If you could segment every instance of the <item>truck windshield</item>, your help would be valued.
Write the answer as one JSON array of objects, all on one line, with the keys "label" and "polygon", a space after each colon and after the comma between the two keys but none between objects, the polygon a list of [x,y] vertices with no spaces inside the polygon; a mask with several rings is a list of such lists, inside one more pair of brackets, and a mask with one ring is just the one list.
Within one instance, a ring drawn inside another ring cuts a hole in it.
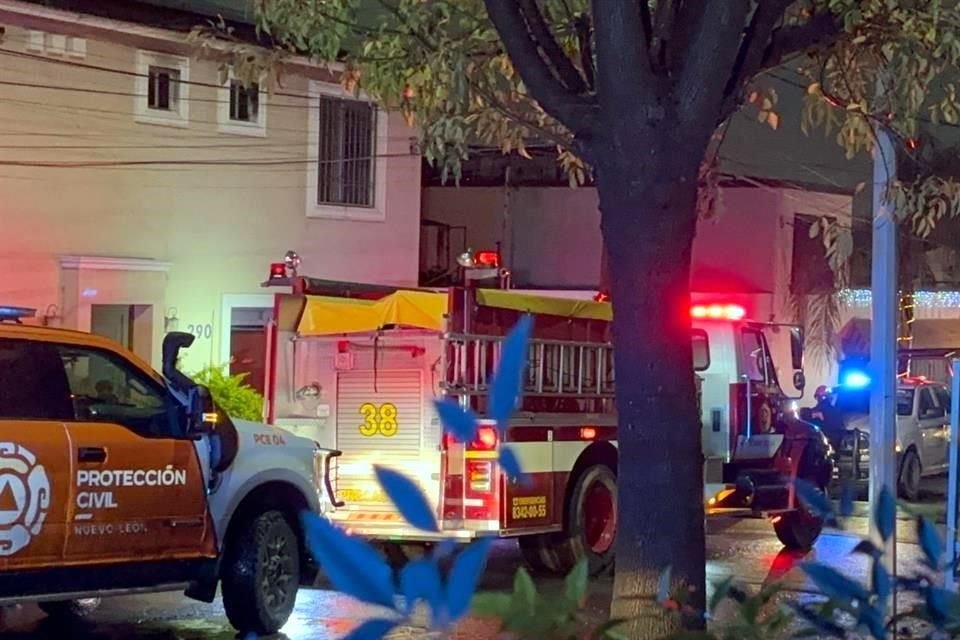
[{"label": "truck windshield", "polygon": [[[846,414],[869,414],[870,396],[870,388],[854,389],[839,387],[835,391],[833,407]],[[913,412],[914,390],[907,388],[897,389],[896,402],[898,416],[910,416]]]}]

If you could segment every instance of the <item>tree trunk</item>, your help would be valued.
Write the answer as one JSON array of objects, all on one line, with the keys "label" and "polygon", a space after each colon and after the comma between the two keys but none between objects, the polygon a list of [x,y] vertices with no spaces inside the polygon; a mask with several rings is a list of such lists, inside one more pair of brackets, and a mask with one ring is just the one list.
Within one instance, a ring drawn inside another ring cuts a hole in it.
[{"label": "tree trunk", "polygon": [[683,592],[688,604],[700,612],[705,601],[705,565],[701,425],[697,414],[691,344],[690,293],[691,253],[696,224],[697,168],[704,147],[688,143],[664,144],[663,136],[650,130],[645,140],[617,138],[596,164],[603,234],[610,266],[619,428],[619,519],[612,617],[632,619],[626,634],[631,638],[655,640],[681,627],[677,612],[669,612],[656,601],[660,576],[668,567],[672,569],[671,593]]}]

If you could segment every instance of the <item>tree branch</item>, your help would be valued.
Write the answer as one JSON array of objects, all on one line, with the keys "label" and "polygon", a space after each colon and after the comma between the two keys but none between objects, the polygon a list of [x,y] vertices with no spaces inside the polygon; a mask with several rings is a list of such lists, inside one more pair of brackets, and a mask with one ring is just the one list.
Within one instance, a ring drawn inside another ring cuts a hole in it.
[{"label": "tree branch", "polygon": [[579,15],[575,21],[575,27],[577,34],[584,77],[586,81],[588,89],[592,91],[596,88],[595,73],[592,25],[587,15]]},{"label": "tree branch", "polygon": [[586,85],[583,77],[557,42],[535,0],[517,0],[521,11],[529,27],[530,32],[542,51],[548,63],[552,66],[559,78],[566,88],[576,94],[582,94],[586,92]]},{"label": "tree branch", "polygon": [[735,64],[725,90],[725,95],[730,96],[739,92],[743,83],[757,73],[763,60],[774,29],[783,18],[788,7],[792,4],[792,0],[766,0],[758,5],[744,33]]},{"label": "tree branch", "polygon": [[835,14],[825,12],[812,16],[804,25],[783,27],[776,29],[771,36],[769,45],[765,50],[758,68],[754,71],[754,75],[760,71],[778,66],[788,58],[794,55],[824,48],[834,44],[844,36],[843,25]]},{"label": "tree branch", "polygon": [[607,113],[606,117],[617,121],[636,120],[641,98],[656,91],[648,46],[649,42],[645,39],[643,21],[635,2],[624,0],[593,0],[592,4],[597,62],[597,91],[600,103]]},{"label": "tree branch", "polygon": [[553,74],[541,56],[537,44],[530,34],[527,24],[516,0],[484,0],[487,12],[509,56],[532,96],[546,112],[560,122],[574,133],[589,132],[592,128],[595,110],[593,101],[569,91]]}]

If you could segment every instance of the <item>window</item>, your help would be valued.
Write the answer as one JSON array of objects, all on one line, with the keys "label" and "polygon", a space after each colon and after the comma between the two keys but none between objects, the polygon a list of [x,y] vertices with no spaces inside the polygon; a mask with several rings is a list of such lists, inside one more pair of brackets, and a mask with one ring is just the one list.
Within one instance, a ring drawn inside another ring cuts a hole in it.
[{"label": "window", "polygon": [[266,135],[266,93],[260,83],[245,82],[241,79],[234,77],[232,72],[219,90],[217,116],[219,131],[230,134],[258,136],[262,137]]},{"label": "window", "polygon": [[945,416],[945,412],[942,406],[938,404],[931,387],[925,387],[920,391],[919,414],[919,418],[924,419],[941,418]]},{"label": "window", "polygon": [[258,83],[252,83],[245,86],[240,80],[230,80],[230,119],[234,121],[243,122],[257,122],[259,111],[259,93],[260,91]]},{"label": "window", "polygon": [[156,110],[175,111],[178,104],[180,74],[178,70],[159,66],[150,66],[148,73],[148,108]]},{"label": "window", "polygon": [[49,420],[65,421],[71,417],[70,395],[56,351],[48,344],[26,340],[0,339],[0,419]]},{"label": "window", "polygon": [[710,354],[708,337],[706,331],[694,329],[692,333],[692,343],[694,370],[700,372],[707,370],[710,366]]},{"label": "window", "polygon": [[73,399],[74,419],[82,421],[115,423],[123,425],[143,434],[163,435],[172,433],[169,421],[173,415],[168,409],[167,394],[163,386],[115,354],[84,347],[58,345],[58,350]]},{"label": "window", "polygon": [[186,127],[189,123],[189,62],[187,58],[152,52],[137,51],[135,113],[137,121],[141,123],[181,127]]},{"label": "window", "polygon": [[322,96],[319,100],[318,117],[319,121],[317,195],[317,204],[330,204],[363,207],[374,207],[376,107],[368,102],[328,96]]},{"label": "window", "polygon": [[950,393],[946,387],[938,386],[934,388],[939,404],[943,407],[946,414],[948,415],[951,413],[952,407],[951,397]]},{"label": "window", "polygon": [[[915,393],[913,389],[898,389],[896,395],[897,411],[897,415],[902,416],[912,416],[913,414]],[[869,392],[867,391],[863,393],[867,399],[867,407],[869,407]]]}]

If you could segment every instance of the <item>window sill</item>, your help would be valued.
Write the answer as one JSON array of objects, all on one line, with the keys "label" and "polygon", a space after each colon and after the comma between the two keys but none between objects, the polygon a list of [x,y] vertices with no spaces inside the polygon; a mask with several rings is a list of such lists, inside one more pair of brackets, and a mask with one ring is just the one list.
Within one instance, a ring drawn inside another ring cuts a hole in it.
[{"label": "window sill", "polygon": [[266,126],[258,123],[249,123],[241,121],[231,121],[229,122],[220,122],[218,125],[218,132],[224,134],[257,137],[266,137]]},{"label": "window sill", "polygon": [[137,113],[135,117],[136,123],[181,128],[188,128],[190,124],[189,120],[176,115],[163,115],[159,113],[147,112]]},{"label": "window sill", "polygon": [[385,222],[386,218],[384,211],[374,207],[343,206],[331,205],[314,205],[313,207],[309,207],[306,213],[307,218],[355,221],[368,222]]}]

